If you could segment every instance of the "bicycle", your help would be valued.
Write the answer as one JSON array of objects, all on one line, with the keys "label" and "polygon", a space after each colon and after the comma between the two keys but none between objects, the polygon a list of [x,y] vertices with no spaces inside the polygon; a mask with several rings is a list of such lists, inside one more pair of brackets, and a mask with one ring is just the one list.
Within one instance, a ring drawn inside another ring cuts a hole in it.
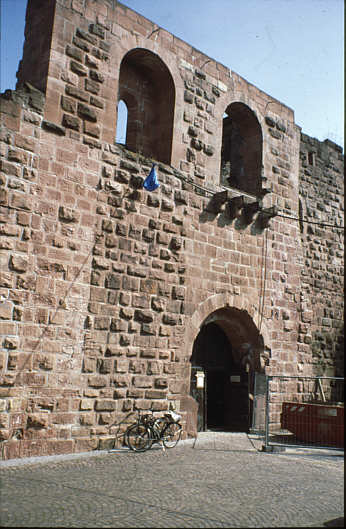
[{"label": "bicycle", "polygon": [[126,424],[129,417],[135,412],[130,412],[120,422],[111,424],[109,427],[109,430],[112,435],[114,435],[113,449],[115,449],[120,443],[120,439],[123,438],[123,444],[126,444],[126,433],[128,428],[122,429],[122,425]]},{"label": "bicycle", "polygon": [[181,416],[173,411],[168,411],[170,412],[165,413],[163,417],[158,418],[155,422],[156,428],[159,429],[159,442],[161,439],[165,448],[172,448],[176,446],[180,439],[182,434],[182,427],[180,423]]},{"label": "bicycle", "polygon": [[150,434],[147,427],[143,428],[144,422],[140,410],[137,411],[137,417],[135,422],[124,428],[123,425],[127,425],[128,418],[136,412],[131,411],[124,419],[117,423],[116,422],[110,425],[110,432],[114,437],[113,449],[119,446],[122,438],[123,440],[122,445],[129,446],[128,438],[129,439],[133,450],[140,451],[144,451],[146,448],[146,444],[149,443],[149,438]]},{"label": "bicycle", "polygon": [[181,437],[182,431],[182,427],[179,422],[181,416],[171,411],[167,412],[161,417],[155,418],[151,409],[150,414],[140,415],[139,409],[137,423],[129,427],[126,433],[126,442],[130,449],[139,452],[146,451],[152,447],[154,443],[162,443],[163,448],[172,448],[176,446]]},{"label": "bicycle", "polygon": [[147,450],[151,447],[151,431],[149,426],[146,422],[145,416],[141,416],[141,410],[137,410],[137,421],[128,427],[124,434],[124,440],[128,447],[132,450],[138,452],[143,452]]}]

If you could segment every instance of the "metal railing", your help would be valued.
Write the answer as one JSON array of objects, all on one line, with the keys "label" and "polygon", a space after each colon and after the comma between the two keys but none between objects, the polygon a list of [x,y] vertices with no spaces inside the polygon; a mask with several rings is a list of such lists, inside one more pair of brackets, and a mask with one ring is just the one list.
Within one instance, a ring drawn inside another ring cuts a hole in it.
[{"label": "metal railing", "polygon": [[[265,375],[265,399],[261,400],[265,407],[265,413],[261,415],[261,427],[256,430],[264,432],[264,451],[273,451],[273,447],[324,448],[339,450],[344,450],[344,377],[325,377],[321,376],[315,377],[276,375]],[[259,410],[257,410],[257,423],[259,415]],[[263,380],[262,382],[262,397],[263,395]]]}]

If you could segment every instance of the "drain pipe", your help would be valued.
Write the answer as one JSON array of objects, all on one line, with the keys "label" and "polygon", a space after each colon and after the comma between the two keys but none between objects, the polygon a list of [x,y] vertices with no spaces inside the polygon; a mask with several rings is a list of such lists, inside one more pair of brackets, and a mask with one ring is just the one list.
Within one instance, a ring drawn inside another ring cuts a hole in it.
[{"label": "drain pipe", "polygon": [[269,445],[269,377],[270,376],[266,375],[266,407],[265,426],[265,451],[268,451]]}]

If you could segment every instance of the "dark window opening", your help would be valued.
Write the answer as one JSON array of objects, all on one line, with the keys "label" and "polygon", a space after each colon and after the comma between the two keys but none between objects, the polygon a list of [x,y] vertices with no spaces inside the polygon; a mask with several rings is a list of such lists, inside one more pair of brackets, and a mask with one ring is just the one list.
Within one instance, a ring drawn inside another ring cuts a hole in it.
[{"label": "dark window opening", "polygon": [[147,50],[137,48],[127,53],[122,61],[120,69],[118,101],[124,101],[128,109],[126,139],[126,147],[130,150],[170,165],[171,159],[175,98],[175,90],[172,77],[167,67],[157,55]]},{"label": "dark window opening", "polygon": [[224,115],[223,122],[222,148],[221,155],[221,182],[224,186],[235,188],[250,194],[259,195],[262,189],[262,132],[261,127],[253,111],[243,103],[236,102],[228,106]]},{"label": "dark window opening", "polygon": [[316,165],[315,164],[315,153],[313,152],[308,152],[308,164],[312,166]]}]

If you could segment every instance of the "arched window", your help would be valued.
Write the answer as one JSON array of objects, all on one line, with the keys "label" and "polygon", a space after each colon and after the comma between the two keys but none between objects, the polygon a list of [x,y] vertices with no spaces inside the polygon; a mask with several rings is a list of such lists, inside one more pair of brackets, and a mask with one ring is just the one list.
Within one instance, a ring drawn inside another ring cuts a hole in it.
[{"label": "arched window", "polygon": [[170,164],[171,158],[175,97],[175,90],[172,77],[167,67],[158,55],[144,49],[136,48],[127,53],[123,59],[120,68],[118,101],[123,100],[128,110],[126,144],[128,149],[140,153],[163,163]]},{"label": "arched window", "polygon": [[221,183],[226,186],[232,187],[251,194],[259,195],[262,187],[261,183],[262,163],[262,132],[261,127],[253,111],[243,103],[235,102],[228,106],[224,115],[223,122],[223,129],[221,159]]},{"label": "arched window", "polygon": [[128,117],[128,111],[126,103],[121,99],[118,104],[117,112],[117,116],[116,139],[116,143],[126,144],[127,127]]}]

